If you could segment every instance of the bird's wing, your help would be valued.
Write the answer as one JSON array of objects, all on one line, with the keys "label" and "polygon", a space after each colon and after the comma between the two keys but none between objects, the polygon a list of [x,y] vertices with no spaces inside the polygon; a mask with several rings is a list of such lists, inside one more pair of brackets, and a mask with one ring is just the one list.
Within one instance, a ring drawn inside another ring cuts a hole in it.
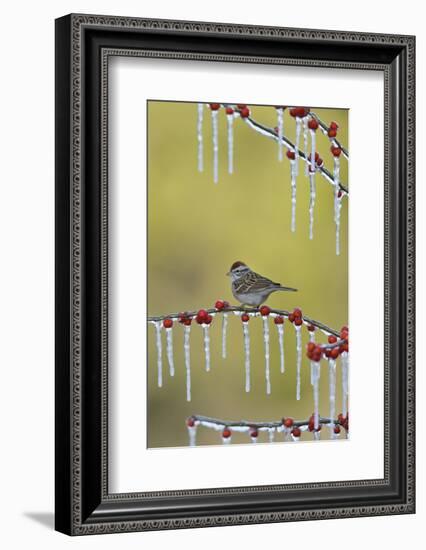
[{"label": "bird's wing", "polygon": [[238,291],[243,293],[248,292],[253,292],[260,291],[268,289],[275,287],[280,287],[280,284],[274,282],[269,279],[258,274],[254,272],[250,272],[245,276],[241,278],[241,281],[237,281],[238,285]]}]

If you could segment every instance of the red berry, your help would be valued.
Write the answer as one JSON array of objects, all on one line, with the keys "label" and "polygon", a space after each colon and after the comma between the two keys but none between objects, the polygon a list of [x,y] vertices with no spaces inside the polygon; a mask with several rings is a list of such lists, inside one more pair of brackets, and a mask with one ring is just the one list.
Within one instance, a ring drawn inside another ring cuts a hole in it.
[{"label": "red berry", "polygon": [[180,312],[178,315],[179,322],[182,323],[183,323],[186,318],[187,318],[188,314],[188,312]]},{"label": "red berry", "polygon": [[197,317],[204,318],[206,318],[208,314],[206,310],[204,309],[200,309],[197,314]]},{"label": "red berry", "polygon": [[195,419],[192,417],[190,417],[188,418],[186,423],[188,427],[193,427],[195,424]]},{"label": "red berry", "polygon": [[340,414],[339,412],[338,417],[339,424],[343,425],[346,419],[341,412]]},{"label": "red berry", "polygon": [[342,326],[340,333],[340,337],[343,339],[348,339],[349,334],[349,330],[348,327],[344,326],[343,328]]},{"label": "red berry", "polygon": [[295,308],[293,311],[293,315],[297,318],[301,318],[302,316],[302,312],[300,308]]},{"label": "red berry", "polygon": [[186,326],[190,326],[192,322],[192,319],[191,318],[187,318],[183,320],[183,324]]},{"label": "red berry", "polygon": [[313,118],[310,118],[309,122],[308,120],[308,128],[312,130],[317,130],[319,125],[317,120]]},{"label": "red berry", "polygon": [[337,194],[338,198],[341,198],[343,194],[341,190],[339,190],[338,195]]},{"label": "red berry", "polygon": [[330,350],[330,357],[333,359],[337,359],[337,358],[339,355],[340,351],[338,347],[336,347]]},{"label": "red berry", "polygon": [[254,428],[250,432],[250,437],[255,438],[259,437],[258,436],[258,430]]},{"label": "red berry", "polygon": [[219,310],[221,310],[225,307],[225,303],[223,301],[219,300],[215,302],[215,308]]},{"label": "red berry", "polygon": [[207,315],[207,316],[204,321],[204,324],[210,325],[213,319],[214,318],[210,315]]},{"label": "red berry", "polygon": [[314,332],[316,330],[314,325],[310,324],[307,327],[308,331],[310,332]]},{"label": "red berry", "polygon": [[322,158],[318,158],[318,160],[316,162],[317,166],[322,166],[323,164],[323,160]]},{"label": "red berry", "polygon": [[303,324],[303,320],[299,317],[296,317],[294,321],[294,324],[297,326],[301,326]]},{"label": "red berry", "polygon": [[349,352],[349,344],[346,342],[340,346],[339,349],[340,353]]},{"label": "red berry", "polygon": [[332,335],[329,335],[328,338],[328,342],[331,344],[333,344],[337,342],[337,340],[336,336]]},{"label": "red berry", "polygon": [[334,129],[329,129],[328,132],[328,137],[331,138],[335,138],[337,134],[337,131]]},{"label": "red berry", "polygon": [[295,317],[293,313],[290,313],[288,316],[288,320],[292,323],[294,323]]},{"label": "red berry", "polygon": [[313,342],[309,342],[307,345],[307,351],[311,353],[315,350],[316,346],[317,345]]},{"label": "red berry", "polygon": [[271,309],[267,306],[265,305],[260,308],[260,312],[262,316],[267,316],[271,313]]},{"label": "red berry", "polygon": [[228,438],[231,437],[231,430],[229,428],[225,428],[222,433],[222,437],[224,438]]},{"label": "red berry", "polygon": [[340,426],[336,425],[334,428],[334,432],[335,434],[339,434],[341,431]]},{"label": "red berry", "polygon": [[329,126],[329,128],[333,130],[337,130],[338,128],[338,126],[336,122],[332,121]]},{"label": "red berry", "polygon": [[294,160],[295,158],[295,152],[290,150],[287,150],[286,154],[287,158],[291,159],[289,160]]},{"label": "red berry", "polygon": [[309,112],[309,109],[303,107],[300,107],[296,108],[296,116],[302,118],[306,116]]},{"label": "red berry", "polygon": [[237,104],[237,108],[239,109],[243,109],[247,107],[247,105],[245,104]]},{"label": "red berry", "polygon": [[229,107],[227,107],[225,111],[227,113],[225,114],[232,115],[234,112],[233,108]]},{"label": "red berry", "polygon": [[274,318],[274,321],[277,326],[278,325],[282,325],[284,322],[284,318],[281,316],[279,315]]},{"label": "red berry", "polygon": [[242,118],[246,118],[250,116],[250,112],[249,108],[245,107],[241,109],[240,110],[240,115]]},{"label": "red berry", "polygon": [[333,156],[336,157],[340,157],[342,151],[340,147],[336,147],[332,146],[330,149]]},{"label": "red berry", "polygon": [[241,315],[241,318],[242,322],[248,322],[250,319],[249,315],[245,313]]},{"label": "red berry", "polygon": [[294,422],[295,421],[291,418],[287,418],[283,420],[283,425],[288,428],[291,428],[293,426]]},{"label": "red berry", "polygon": [[300,437],[301,435],[301,431],[298,427],[294,427],[296,428],[293,428],[292,432],[291,432],[294,437]]},{"label": "red berry", "polygon": [[167,329],[172,327],[173,325],[173,320],[171,319],[164,319],[163,322],[163,327]]},{"label": "red berry", "polygon": [[289,112],[292,117],[296,117],[298,112],[298,109],[293,107],[293,108],[290,109]]},{"label": "red berry", "polygon": [[220,104],[218,103],[210,103],[210,108],[212,111],[216,111],[220,109]]}]

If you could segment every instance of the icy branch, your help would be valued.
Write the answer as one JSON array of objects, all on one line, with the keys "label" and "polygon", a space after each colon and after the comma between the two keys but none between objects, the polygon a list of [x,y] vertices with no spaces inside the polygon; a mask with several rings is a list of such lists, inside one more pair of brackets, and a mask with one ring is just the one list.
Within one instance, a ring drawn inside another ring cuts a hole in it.
[{"label": "icy branch", "polygon": [[[225,427],[234,428],[244,428],[249,429],[253,428],[270,430],[271,429],[283,428],[283,421],[282,419],[275,421],[247,421],[243,420],[237,421],[229,421],[201,415],[193,415],[190,417],[196,424],[198,423],[207,427],[217,427],[217,429],[221,429]],[[318,421],[319,425],[323,425],[327,426],[331,424],[336,425],[340,423],[339,419],[331,419],[328,417],[319,417]],[[305,419],[303,420],[294,420],[292,426],[296,427],[309,426],[310,422],[310,419]]]}]

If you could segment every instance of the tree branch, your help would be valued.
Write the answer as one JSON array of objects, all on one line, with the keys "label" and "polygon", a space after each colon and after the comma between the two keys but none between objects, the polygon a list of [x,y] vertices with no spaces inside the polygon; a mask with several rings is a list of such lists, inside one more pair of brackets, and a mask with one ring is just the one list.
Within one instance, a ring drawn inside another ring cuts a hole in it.
[{"label": "tree branch", "polygon": [[[229,421],[201,415],[191,415],[190,419],[191,419],[195,422],[212,424],[216,425],[220,428],[228,427],[229,428],[235,427],[248,428],[255,428],[259,429],[264,428],[270,428],[270,429],[283,427],[283,420],[273,421],[268,422],[262,421],[263,422],[247,421],[242,420],[240,421]],[[339,425],[341,420],[337,419],[332,419],[325,417],[319,417],[319,424],[324,425],[334,424]],[[304,420],[294,420],[291,427],[297,427],[309,425],[311,421],[310,419]]]},{"label": "tree branch", "polygon": [[[261,317],[260,308],[249,308],[238,306],[227,306],[221,309],[211,308],[206,310],[208,314],[228,313],[231,312],[254,314]],[[330,327],[319,321],[303,315],[302,319],[305,325],[312,325],[326,333],[328,335],[340,336],[340,332]],[[164,319],[179,319],[182,313],[172,313],[170,314],[155,316],[149,316],[146,321],[153,323],[166,320]],[[271,317],[281,316],[287,319],[291,313],[287,310],[273,309],[271,307],[270,312]],[[193,311],[189,312],[185,312],[185,317],[193,319],[197,316],[198,311]],[[334,344],[329,347],[333,347],[337,344]]]}]

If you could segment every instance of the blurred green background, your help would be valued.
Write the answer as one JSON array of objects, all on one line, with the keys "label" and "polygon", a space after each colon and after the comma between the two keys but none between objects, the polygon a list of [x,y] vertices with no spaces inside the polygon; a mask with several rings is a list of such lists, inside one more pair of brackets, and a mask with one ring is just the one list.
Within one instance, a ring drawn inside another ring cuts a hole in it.
[{"label": "blurred green background", "polygon": [[[313,241],[309,239],[309,183],[301,160],[297,186],[296,233],[290,231],[291,196],[290,179],[290,164],[283,149],[283,162],[277,160],[277,143],[255,132],[239,119],[234,121],[234,175],[227,174],[227,135],[224,108],[219,111],[219,183],[213,184],[213,154],[210,112],[204,109],[204,173],[197,171],[197,103],[148,101],[148,315],[162,315],[179,311],[212,307],[218,298],[236,304],[231,292],[230,279],[224,275],[235,260],[244,261],[254,270],[284,285],[299,288],[298,293],[273,293],[267,303],[272,307],[286,309],[300,307],[305,314],[337,329],[348,322],[348,201],[344,199],[341,214],[341,255],[336,257],[333,188],[321,175],[316,176],[317,192]],[[185,419],[194,413],[230,420],[277,420],[287,415],[301,420],[313,413],[313,395],[310,379],[309,363],[305,355],[307,331],[303,329],[303,357],[300,401],[296,401],[296,356],[295,331],[291,323],[285,322],[285,374],[279,373],[279,351],[275,325],[271,321],[271,395],[266,395],[262,323],[260,319],[250,320],[251,354],[251,393],[245,393],[244,355],[241,320],[230,315],[228,330],[228,358],[221,358],[221,315],[214,319],[211,328],[211,372],[206,372],[201,328],[194,322],[191,331],[191,360],[192,402],[186,402],[186,380],[183,347],[183,328],[176,323],[173,329],[176,375],[169,377],[163,332],[163,388],[157,388],[157,368],[154,326],[148,324],[148,447],[171,447],[189,445]],[[348,110],[313,109],[327,125],[333,120],[339,124],[338,138],[344,146],[348,147]],[[276,109],[270,106],[250,106],[253,119],[271,127],[277,126]],[[328,366],[322,361],[320,395],[320,414],[328,416]],[[317,130],[317,150],[332,173],[333,161],[328,138]],[[220,433],[201,427],[197,434],[197,445],[221,444]],[[286,109],[284,116],[285,134],[294,142],[295,122]],[[341,181],[348,184],[348,162],[341,156]],[[336,414],[340,411],[340,359],[338,363]],[[235,433],[232,443],[251,443],[248,435]],[[329,439],[328,429],[322,429],[321,439]],[[267,442],[267,434],[261,433],[258,442]],[[312,440],[312,434],[303,434],[302,440]],[[325,340],[317,331],[317,340]],[[299,146],[303,150],[303,134]]]}]

